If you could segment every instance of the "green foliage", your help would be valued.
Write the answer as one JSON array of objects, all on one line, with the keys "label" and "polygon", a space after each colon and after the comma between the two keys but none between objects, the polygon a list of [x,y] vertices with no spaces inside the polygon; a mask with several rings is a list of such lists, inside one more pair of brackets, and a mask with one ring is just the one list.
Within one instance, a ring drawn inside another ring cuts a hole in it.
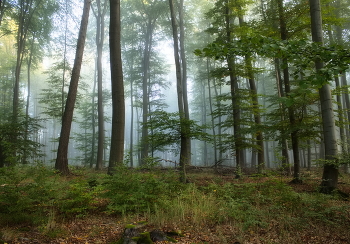
[{"label": "green foliage", "polygon": [[[28,163],[28,157],[33,159],[37,159],[42,156],[40,149],[42,145],[34,140],[34,135],[38,133],[40,129],[39,119],[33,118],[20,116],[17,123],[13,123],[10,116],[6,121],[0,123],[0,167],[3,167],[5,165],[13,165],[17,164],[21,162]],[[26,158],[23,156],[26,155]]]},{"label": "green foliage", "polygon": [[117,168],[114,175],[109,177],[103,184],[107,192],[102,195],[109,200],[107,213],[118,213],[145,212],[150,210],[153,211],[155,204],[161,204],[161,199],[171,197],[175,194],[180,187],[176,180],[174,180],[173,175],[161,173],[156,171],[146,172],[145,173],[122,166]]},{"label": "green foliage", "polygon": [[[332,225],[342,221],[344,217],[338,211],[345,211],[344,207],[335,207],[329,208],[326,203],[333,197],[320,194],[316,194],[296,193],[289,185],[277,180],[270,180],[259,184],[254,183],[236,184],[228,183],[221,187],[215,184],[202,189],[206,194],[215,192],[216,197],[219,202],[219,214],[216,219],[222,221],[234,221],[241,225],[244,230],[257,227],[262,228],[268,227],[269,223],[273,220],[279,221],[281,223],[285,223],[285,227],[292,228],[305,228],[305,222],[321,221],[323,223]],[[287,220],[288,219],[294,219],[294,222]]]},{"label": "green foliage", "polygon": [[94,209],[94,205],[97,193],[100,190],[97,188],[92,189],[89,184],[86,180],[77,179],[70,182],[67,186],[67,191],[57,197],[57,207],[59,212],[69,217],[74,217],[72,216],[80,217],[84,216],[88,211]]},{"label": "green foliage", "polygon": [[[36,225],[45,235],[54,237],[64,234],[54,222],[68,218],[80,217],[88,214],[92,211],[96,211],[97,202],[103,198],[104,205],[99,210],[112,214],[125,214],[127,218],[136,214],[146,217],[149,224],[165,225],[175,223],[185,223],[190,225],[232,223],[243,231],[255,231],[259,229],[277,228],[281,230],[299,230],[316,224],[332,227],[343,224],[349,220],[347,214],[350,210],[349,206],[341,202],[341,196],[315,193],[296,193],[291,186],[273,177],[269,179],[262,178],[252,183],[245,183],[240,180],[233,183],[191,184],[178,184],[178,175],[173,173],[154,170],[137,170],[124,167],[116,168],[115,175],[111,176],[90,173],[86,171],[78,171],[86,175],[72,178],[59,177],[54,171],[40,165],[34,167],[24,166],[10,167],[0,169],[0,226],[23,223]],[[130,224],[127,228],[134,228]]]},{"label": "green foliage", "polygon": [[147,124],[150,129],[151,133],[148,138],[150,144],[154,150],[162,151],[169,147],[173,147],[173,151],[177,151],[177,147],[180,143],[181,133],[181,126],[187,128],[184,133],[191,138],[194,139],[210,141],[210,135],[204,132],[203,129],[207,127],[203,126],[199,126],[195,121],[182,118],[180,119],[179,113],[169,113],[165,111],[161,110],[156,110],[150,114],[150,118]]},{"label": "green foliage", "polygon": [[[55,195],[55,190],[56,177],[53,172],[46,169],[45,167],[39,165],[35,167],[22,166],[2,168],[0,174],[0,220],[1,224],[8,223],[34,222],[39,220],[45,216],[47,209],[47,205]],[[47,181],[48,177],[52,180]]]},{"label": "green foliage", "polygon": [[[56,62],[49,70],[45,72],[48,76],[47,83],[48,81],[49,86],[48,88],[42,89],[42,93],[40,95],[39,103],[43,105],[44,109],[43,114],[47,115],[48,117],[58,119],[62,118],[64,105],[64,102],[67,96],[67,89],[64,87],[68,87],[71,68],[66,60],[61,62]],[[65,79],[62,81],[62,74],[64,74]]]},{"label": "green foliage", "polygon": [[58,215],[68,217],[79,217],[94,209],[94,205],[97,194],[101,188],[91,188],[87,180],[78,179],[70,181],[65,181],[57,175],[51,170],[41,165],[35,166],[21,166],[0,168],[0,224],[12,224],[26,222],[30,224],[44,223],[49,220],[50,214]]},{"label": "green foliage", "polygon": [[[334,75],[338,75],[348,69],[348,65],[350,62],[349,50],[343,46],[339,45],[333,45],[325,47],[318,43],[314,43],[306,39],[292,40],[285,41],[258,35],[253,36],[243,37],[238,40],[234,40],[228,44],[219,42],[214,42],[210,44],[202,50],[196,50],[195,54],[199,56],[215,58],[216,59],[225,59],[228,55],[235,56],[240,56],[244,57],[245,54],[251,52],[259,55],[264,58],[287,58],[291,67],[294,67],[292,76],[298,80],[300,85],[304,85],[308,84],[316,87],[320,87],[331,80]],[[320,71],[316,73],[312,64],[316,59],[323,61],[325,65]],[[304,78],[300,80],[300,74]]]}]

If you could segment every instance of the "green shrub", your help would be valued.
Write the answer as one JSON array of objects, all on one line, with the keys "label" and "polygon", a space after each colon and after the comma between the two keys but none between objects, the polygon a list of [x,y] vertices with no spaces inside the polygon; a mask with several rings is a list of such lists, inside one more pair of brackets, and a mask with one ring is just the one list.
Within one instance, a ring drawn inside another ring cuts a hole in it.
[{"label": "green shrub", "polygon": [[55,200],[55,205],[60,213],[67,217],[81,217],[85,215],[89,211],[95,209],[94,205],[96,197],[99,191],[99,188],[91,188],[88,182],[84,179],[79,178],[66,183],[65,191],[61,191],[58,195]]},{"label": "green shrub", "polygon": [[103,196],[109,199],[108,213],[145,212],[146,211],[153,210],[155,204],[159,205],[163,201],[159,201],[163,198],[171,197],[173,195],[179,190],[179,183],[173,179],[171,174],[169,174],[157,171],[147,172],[142,172],[124,167],[121,167],[117,169],[115,174],[107,179],[103,185],[106,191]]},{"label": "green shrub", "polygon": [[35,166],[21,166],[9,167],[0,169],[0,224],[13,224],[26,222],[29,223],[44,223],[48,221],[48,217],[52,211],[65,217],[71,217],[82,216],[90,210],[94,209],[94,202],[100,188],[91,188],[87,180],[79,178],[68,181],[56,174],[51,170],[41,165]]},{"label": "green shrub", "polygon": [[32,223],[45,216],[47,210],[45,206],[51,199],[55,197],[55,190],[54,192],[56,177],[53,172],[39,165],[34,167],[21,166],[2,168],[0,174],[0,223],[4,223],[11,224],[27,222]]}]

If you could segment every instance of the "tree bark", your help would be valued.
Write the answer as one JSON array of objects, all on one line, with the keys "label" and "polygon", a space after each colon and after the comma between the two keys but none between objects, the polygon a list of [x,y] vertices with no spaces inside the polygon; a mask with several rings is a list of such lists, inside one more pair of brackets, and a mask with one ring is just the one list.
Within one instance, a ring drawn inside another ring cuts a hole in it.
[{"label": "tree bark", "polygon": [[[243,149],[242,145],[243,143],[243,139],[241,134],[240,121],[240,110],[238,106],[238,82],[235,70],[235,61],[233,57],[229,56],[227,58],[228,71],[229,69],[230,83],[231,97],[232,105],[233,121],[234,139],[235,161],[236,159],[237,172],[240,172],[244,166],[243,155]],[[226,4],[225,9],[225,16],[226,40],[228,44],[232,40],[231,33],[231,24],[230,24],[232,20],[230,16],[229,2],[226,0],[225,3]],[[239,177],[239,174],[236,175]]]},{"label": "tree bark", "polygon": [[[257,161],[258,165],[257,166],[259,175],[263,171],[264,167],[265,160],[264,155],[264,146],[263,135],[262,130],[258,127],[261,127],[261,118],[259,110],[258,94],[256,86],[254,74],[252,64],[252,59],[250,54],[248,54],[244,56],[248,79],[249,83],[249,87],[251,95],[251,98],[253,106],[253,110],[254,122],[258,129],[255,133],[256,137],[256,142],[258,146],[257,153]],[[241,27],[244,27],[244,21],[242,16],[240,16],[239,19],[239,23]],[[241,6],[239,6],[240,11],[241,10]]]},{"label": "tree bark", "polygon": [[81,22],[74,63],[67,99],[62,121],[62,125],[59,142],[56,161],[55,165],[55,169],[59,171],[64,175],[69,175],[68,160],[68,147],[74,108],[77,94],[78,85],[84,50],[87,28],[88,24],[89,12],[91,1],[89,0],[85,0],[84,3],[83,13]]},{"label": "tree bark", "polygon": [[[298,130],[296,127],[297,125],[295,117],[295,112],[294,105],[290,105],[288,108],[288,113],[291,129],[291,136],[293,156],[294,166],[292,183],[301,183],[300,174],[300,162],[299,145]],[[288,40],[288,33],[285,21],[283,2],[283,0],[277,0],[278,6],[279,18],[280,30],[281,40]],[[283,58],[282,61],[284,67],[283,70],[283,78],[285,89],[286,96],[290,98],[291,89],[289,73],[288,62],[287,58]]]},{"label": "tree bark", "polygon": [[152,21],[151,16],[148,16],[148,20],[146,28],[145,37],[145,42],[143,59],[142,66],[143,71],[142,86],[142,95],[143,93],[142,102],[142,126],[141,149],[141,158],[140,165],[143,164],[148,156],[149,150],[148,134],[149,134],[147,123],[148,119],[149,109],[149,92],[150,94],[149,88],[150,66],[151,48],[152,50],[153,34],[154,24],[155,20]]},{"label": "tree bark", "polygon": [[115,165],[123,163],[124,151],[124,143],[125,121],[125,105],[124,94],[123,73],[122,69],[121,48],[121,38],[120,33],[121,33],[120,10],[120,0],[110,0],[110,27],[109,32],[110,40],[110,61],[111,69],[112,103],[112,129],[111,138],[110,155],[108,171],[109,174],[113,174],[115,170]]},{"label": "tree bark", "polygon": [[102,7],[101,0],[96,0],[97,10],[98,11],[94,11],[94,16],[95,14],[97,28],[96,33],[97,59],[97,74],[98,106],[97,111],[98,109],[98,144],[97,148],[96,169],[98,170],[102,169],[103,165],[104,140],[105,136],[104,127],[104,117],[103,94],[103,88],[102,84],[103,82],[102,78],[103,74],[102,65],[102,53],[104,41],[104,19],[107,7],[107,0],[105,1]]},{"label": "tree bark", "polygon": [[[206,61],[207,65],[206,64],[207,72],[207,78],[208,92],[209,106],[211,119],[211,123],[213,139],[214,158],[215,166],[218,161],[217,152],[217,142],[215,126],[215,118],[213,112],[214,112],[213,108],[212,95],[211,89],[210,68],[209,58],[208,57]],[[214,90],[215,88],[215,82],[214,84]],[[221,159],[222,158],[218,159],[221,160]],[[206,109],[205,107],[204,109]]]},{"label": "tree bark", "polygon": [[[338,169],[336,163],[337,148],[335,126],[335,121],[332,100],[332,96],[330,86],[328,83],[322,85],[319,89],[320,100],[321,104],[322,120],[324,142],[325,156],[325,160],[320,191],[323,193],[330,193],[337,188],[338,178]],[[322,22],[320,2],[319,0],[309,0],[310,8],[311,23],[312,37],[312,41],[323,45],[323,41]],[[323,61],[319,60],[315,60],[316,71],[318,71],[324,67]]]},{"label": "tree bark", "polygon": [[[33,35],[28,59],[27,60],[27,80],[28,78],[27,85],[27,92],[26,105],[26,109],[25,113],[26,119],[24,138],[25,141],[28,141],[29,121],[29,108],[30,104],[31,84],[31,68],[33,56],[34,48],[34,44],[35,36],[33,32]],[[24,150],[22,161],[24,164],[27,163],[28,163],[28,151],[26,150]]]},{"label": "tree bark", "polygon": [[89,167],[92,168],[95,162],[95,146],[96,135],[95,137],[96,131],[96,127],[95,112],[96,114],[95,105],[95,100],[97,81],[97,59],[96,57],[95,63],[94,82],[93,86],[91,103],[92,105],[91,121],[92,133],[92,141],[90,146],[91,148],[91,152],[89,160]]},{"label": "tree bark", "polygon": [[[285,134],[284,129],[280,129],[281,138],[280,142],[281,146],[282,160],[282,168],[286,170],[288,166],[288,173],[290,176],[291,172],[291,169],[289,156],[288,151],[288,143]],[[280,67],[280,63],[279,59],[275,58],[276,81],[278,96],[280,98],[286,96],[282,87],[282,81]],[[284,106],[281,102],[279,105],[280,106],[281,114],[281,119],[283,122],[285,118],[284,115]]]},{"label": "tree bark", "polygon": [[[180,0],[179,3],[178,11],[179,15],[179,27],[180,33],[179,37],[180,53],[181,65],[182,77],[183,103],[185,120],[187,121],[190,119],[189,110],[188,98],[187,83],[187,61],[185,53],[185,39],[184,16],[184,0]],[[186,166],[192,165],[191,164],[191,139],[189,135],[190,131],[190,130],[189,126],[185,126],[187,124],[186,121],[184,125],[185,127],[185,138],[184,145],[180,145],[185,149],[181,149],[183,153],[182,158],[186,160],[185,165]]]},{"label": "tree bark", "polygon": [[185,110],[184,106],[183,85],[182,81],[183,77],[181,73],[181,69],[179,51],[178,28],[176,24],[176,17],[174,9],[174,5],[173,0],[169,0],[170,11],[171,17],[172,30],[174,43],[174,55],[176,71],[177,89],[178,103],[178,107],[180,119],[180,164],[179,162],[180,168],[180,181],[184,183],[187,181],[186,174],[186,166],[190,159],[188,156],[189,154],[187,145],[188,141],[186,137],[188,137],[188,131],[186,131],[186,124],[185,126],[186,121]]}]

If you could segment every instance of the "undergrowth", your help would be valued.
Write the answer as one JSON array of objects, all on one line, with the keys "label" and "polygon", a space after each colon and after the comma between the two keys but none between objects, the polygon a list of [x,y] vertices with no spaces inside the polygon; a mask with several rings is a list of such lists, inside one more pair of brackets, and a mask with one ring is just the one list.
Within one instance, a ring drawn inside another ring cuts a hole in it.
[{"label": "undergrowth", "polygon": [[57,230],[55,223],[72,218],[82,217],[94,213],[127,217],[141,215],[151,224],[160,226],[165,225],[177,225],[182,222],[191,225],[213,225],[230,223],[243,232],[275,228],[285,231],[298,230],[321,225],[332,226],[348,225],[350,221],[349,212],[349,205],[336,195],[326,195],[315,192],[309,193],[297,193],[291,186],[272,176],[268,180],[251,183],[212,181],[206,184],[179,184],[177,172],[157,170],[130,169],[125,167],[118,168],[113,176],[81,169],[75,176],[61,177],[52,170],[41,165],[35,166],[12,167],[0,169],[0,226],[19,225],[26,224],[36,226],[45,234],[53,236]]}]

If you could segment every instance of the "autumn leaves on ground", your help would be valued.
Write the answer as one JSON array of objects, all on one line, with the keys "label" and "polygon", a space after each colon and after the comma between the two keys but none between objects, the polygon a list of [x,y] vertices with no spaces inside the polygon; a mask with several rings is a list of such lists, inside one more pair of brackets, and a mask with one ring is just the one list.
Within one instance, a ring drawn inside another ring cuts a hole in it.
[{"label": "autumn leaves on ground", "polygon": [[[81,169],[72,169],[73,175],[66,177],[61,177],[53,171],[41,166],[30,167],[2,168],[0,174],[0,243],[117,243],[122,236],[126,225],[144,222],[141,232],[160,230],[165,233],[174,231],[180,234],[174,237],[178,243],[298,243],[350,243],[350,235],[348,227],[350,223],[350,208],[349,201],[339,194],[327,195],[317,193],[317,188],[320,182],[320,171],[303,172],[303,184],[293,185],[288,183],[291,179],[271,171],[263,175],[246,175],[236,180],[233,174],[221,175],[212,170],[200,169],[187,175],[191,183],[184,184],[178,183],[178,173],[172,170],[156,169],[151,170],[118,168],[114,176]],[[344,193],[350,194],[350,176],[341,174],[339,188]]]}]

